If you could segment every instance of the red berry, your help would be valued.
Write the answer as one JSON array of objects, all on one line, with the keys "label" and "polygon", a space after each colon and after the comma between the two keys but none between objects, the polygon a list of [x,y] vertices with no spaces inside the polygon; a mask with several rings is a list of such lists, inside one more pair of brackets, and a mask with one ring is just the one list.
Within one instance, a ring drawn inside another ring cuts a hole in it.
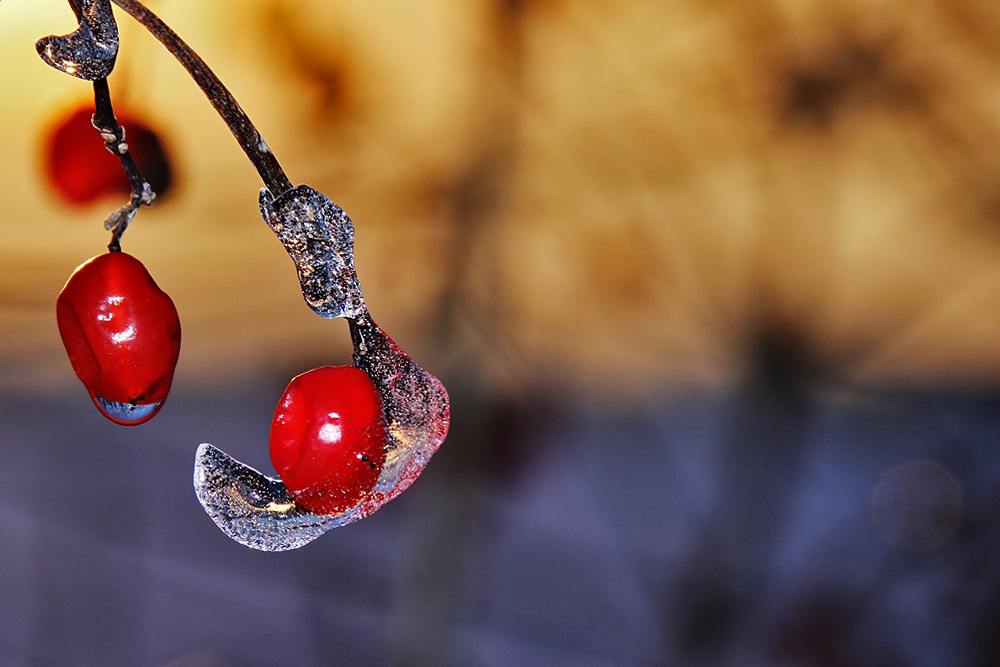
[{"label": "red berry", "polygon": [[369,377],[356,367],[343,366],[318,368],[296,377],[290,382],[275,411],[270,432],[270,451],[272,463],[288,490],[300,505],[317,514],[340,513],[358,504],[375,486],[386,457],[386,434],[381,398]]},{"label": "red berry", "polygon": [[110,420],[123,425],[136,425],[151,419],[163,404],[169,391],[180,348],[180,322],[173,302],[155,283],[141,262],[124,252],[111,252],[93,258],[76,269],[59,295],[56,306],[58,327],[74,371],[86,387],[99,410]]},{"label": "red berry", "polygon": [[[106,150],[103,140],[92,124],[93,108],[81,108],[61,121],[50,133],[46,154],[46,170],[48,179],[68,204],[84,205],[108,195],[127,197],[132,191],[118,158]],[[127,115],[120,115],[118,121],[125,129],[130,153],[143,176],[159,196],[165,194],[172,184],[172,170],[165,150],[156,132],[143,122]]]}]

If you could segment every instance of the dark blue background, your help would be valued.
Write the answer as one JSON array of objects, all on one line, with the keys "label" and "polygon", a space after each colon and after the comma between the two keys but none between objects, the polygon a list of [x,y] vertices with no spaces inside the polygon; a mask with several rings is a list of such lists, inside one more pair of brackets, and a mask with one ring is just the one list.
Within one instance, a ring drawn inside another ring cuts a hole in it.
[{"label": "dark blue background", "polygon": [[[736,665],[1000,665],[998,553],[1000,546],[1000,396],[987,392],[861,393],[765,372],[753,374],[742,386],[718,394],[654,396],[624,404],[561,402],[550,397],[490,398],[452,382],[455,417],[452,435],[414,486],[371,518],[329,533],[297,552],[257,553],[226,539],[197,504],[190,481],[196,444],[207,441],[268,473],[267,428],[281,386],[264,383],[252,393],[225,397],[178,387],[157,419],[130,430],[103,421],[84,394],[3,396],[0,413],[0,665],[149,665],[153,666],[358,665]],[[912,460],[932,460],[960,483],[963,515],[951,537],[932,550],[901,549],[886,542],[871,515],[872,491],[885,469]]]}]

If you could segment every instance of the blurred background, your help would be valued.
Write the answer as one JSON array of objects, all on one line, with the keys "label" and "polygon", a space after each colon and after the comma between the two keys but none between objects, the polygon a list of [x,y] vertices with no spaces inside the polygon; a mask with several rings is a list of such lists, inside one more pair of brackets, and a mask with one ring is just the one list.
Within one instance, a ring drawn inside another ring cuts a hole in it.
[{"label": "blurred background", "polygon": [[452,395],[453,431],[418,483],[378,513],[287,554],[256,553],[225,538],[198,505],[190,482],[195,447],[205,441],[272,475],[266,440],[272,411],[288,379],[317,365],[350,363],[348,327],[316,317],[302,302],[292,264],[256,211],[260,180],[204,97],[166,50],[120,12],[121,51],[110,84],[116,110],[154,136],[153,161],[170,175],[156,205],[139,213],[123,242],[178,305],[185,338],[170,400],[152,423],[120,428],[101,418],[69,366],[55,326],[54,300],[73,269],[108,244],[102,220],[126,198],[68,199],[49,157],[61,122],[92,103],[90,85],[47,68],[33,51],[36,37],[74,30],[73,14],[61,0],[1,0],[0,151],[0,665],[139,665],[185,667],[280,665],[722,665],[883,666],[1000,665],[1000,12],[987,0],[755,0],[739,3],[644,0],[385,0],[156,0],[149,3],[221,76],[250,115],[294,183],[308,183],[339,203],[356,222],[356,264],[373,318],[421,365],[444,380]]}]

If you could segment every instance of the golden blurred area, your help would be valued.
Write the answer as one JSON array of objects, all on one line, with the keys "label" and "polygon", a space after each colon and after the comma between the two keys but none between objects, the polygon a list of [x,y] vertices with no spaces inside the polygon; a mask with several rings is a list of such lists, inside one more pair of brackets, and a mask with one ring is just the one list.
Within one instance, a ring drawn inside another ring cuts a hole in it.
[{"label": "golden blurred area", "polygon": [[[373,316],[425,366],[475,367],[488,383],[507,390],[534,385],[606,395],[656,388],[724,386],[739,376],[762,331],[779,331],[816,364],[844,381],[865,385],[994,384],[1000,375],[1000,189],[1000,19],[990,4],[976,0],[928,3],[767,1],[739,4],[543,0],[407,3],[160,0],[149,5],[204,57],[239,99],[294,182],[311,184],[342,206],[356,223],[358,269]],[[174,161],[178,186],[156,206],[141,211],[123,241],[177,303],[185,333],[177,381],[222,386],[301,359],[343,361],[350,352],[345,326],[316,318],[301,302],[291,264],[256,212],[259,180],[222,123],[180,66],[139,26],[117,9],[122,49],[110,80],[113,101],[158,128]],[[60,386],[74,382],[56,334],[52,303],[71,270],[107,244],[101,223],[117,200],[74,209],[57,200],[44,178],[39,147],[61,114],[91,101],[90,86],[46,67],[33,51],[35,38],[73,29],[73,16],[61,0],[4,0],[0,10],[0,47],[8,93],[0,102],[0,188],[6,229],[0,244],[0,366],[8,385]]]}]

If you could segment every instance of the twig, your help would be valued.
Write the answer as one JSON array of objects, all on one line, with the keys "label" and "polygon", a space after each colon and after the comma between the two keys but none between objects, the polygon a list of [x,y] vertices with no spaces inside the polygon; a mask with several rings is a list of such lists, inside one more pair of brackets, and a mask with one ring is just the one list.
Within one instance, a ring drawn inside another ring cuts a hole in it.
[{"label": "twig", "polygon": [[107,150],[118,157],[131,186],[130,202],[110,215],[105,222],[105,228],[112,231],[112,239],[108,246],[110,252],[121,251],[120,240],[140,205],[152,205],[156,195],[143,177],[129,152],[124,129],[118,124],[113,111],[107,79],[100,79],[93,82],[95,101],[95,112],[92,122],[104,140]]},{"label": "twig", "polygon": [[229,91],[203,60],[170,28],[157,16],[137,0],[111,0],[139,22],[168,49],[188,72],[206,95],[213,106],[227,124],[236,139],[257,170],[265,185],[275,197],[289,190],[292,186],[276,159],[250,120]]}]

